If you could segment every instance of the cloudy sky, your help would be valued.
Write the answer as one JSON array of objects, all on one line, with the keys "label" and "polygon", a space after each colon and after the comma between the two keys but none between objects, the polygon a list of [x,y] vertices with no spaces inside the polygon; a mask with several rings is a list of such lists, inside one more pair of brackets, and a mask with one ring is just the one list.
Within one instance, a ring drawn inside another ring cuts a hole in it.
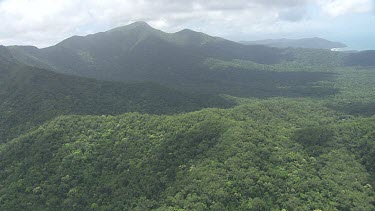
[{"label": "cloudy sky", "polygon": [[287,38],[320,37],[345,43],[353,49],[375,49],[375,0],[192,0],[188,1],[182,0],[0,0],[0,45],[34,45],[40,47],[53,45],[64,39],[73,35],[84,35],[108,30],[115,27],[124,25],[137,21],[145,21],[154,27],[169,32],[175,32],[184,28],[188,28],[199,31],[237,41],[242,40],[252,40],[274,38]]}]

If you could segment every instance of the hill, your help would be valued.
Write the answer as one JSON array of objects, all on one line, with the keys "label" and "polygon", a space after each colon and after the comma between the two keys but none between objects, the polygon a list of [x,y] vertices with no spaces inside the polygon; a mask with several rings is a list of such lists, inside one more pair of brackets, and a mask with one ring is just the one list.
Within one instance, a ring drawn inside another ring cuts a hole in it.
[{"label": "hill", "polygon": [[210,109],[181,115],[167,116],[142,115],[137,113],[130,113],[115,117],[78,116],[60,117],[16,139],[0,149],[0,206],[4,209],[50,209],[85,210],[89,209],[108,210],[259,210],[374,210],[374,144],[375,118],[357,120],[339,121],[340,117],[333,111],[311,101],[289,101],[279,99],[253,103],[226,110]]},{"label": "hill", "polygon": [[348,66],[370,66],[374,67],[375,65],[375,50],[371,50],[367,51],[364,51],[356,53],[351,53],[347,56],[345,60],[345,64]]},{"label": "hill", "polygon": [[182,92],[153,83],[132,83],[126,84],[118,82],[106,82],[72,76],[64,75],[34,67],[27,66],[15,62],[8,50],[4,47],[0,47],[0,143],[4,142],[22,133],[35,126],[60,115],[69,114],[76,114],[111,115],[120,114],[131,111],[137,111],[143,113],[165,114],[170,113],[178,113],[196,110],[207,107],[211,107],[222,106],[226,107],[231,105],[231,103],[219,97]]},{"label": "hill", "polygon": [[335,48],[343,48],[348,47],[344,44],[339,42],[334,42],[324,39],[316,37],[312,38],[296,39],[269,39],[265,40],[249,41],[241,41],[240,43],[248,45],[263,45],[271,47],[282,48],[299,48],[318,49],[330,49],[328,50]]}]

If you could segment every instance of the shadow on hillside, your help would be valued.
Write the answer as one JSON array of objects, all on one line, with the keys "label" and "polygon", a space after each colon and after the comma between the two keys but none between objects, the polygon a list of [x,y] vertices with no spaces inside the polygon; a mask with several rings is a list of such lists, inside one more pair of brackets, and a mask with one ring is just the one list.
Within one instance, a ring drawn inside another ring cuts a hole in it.
[{"label": "shadow on hillside", "polygon": [[339,112],[341,112],[352,115],[359,116],[364,116],[369,117],[375,115],[375,102],[370,102],[372,103],[349,103],[341,105],[329,105],[330,108],[335,110]]},{"label": "shadow on hillside", "polygon": [[305,150],[305,152],[311,156],[316,157],[326,152],[331,150],[331,146],[335,144],[331,143],[335,140],[335,132],[332,128],[325,126],[323,127],[313,127],[303,128],[295,131],[292,136],[292,139],[303,146]]},{"label": "shadow on hillside", "polygon": [[226,94],[239,97],[256,97],[260,98],[275,97],[315,97],[320,98],[338,93],[338,89],[334,88],[333,83],[336,78],[336,74],[331,73],[313,72],[276,72],[254,71],[213,71],[209,73],[202,74],[195,84],[183,84],[188,88],[196,91],[209,93],[222,94]]}]

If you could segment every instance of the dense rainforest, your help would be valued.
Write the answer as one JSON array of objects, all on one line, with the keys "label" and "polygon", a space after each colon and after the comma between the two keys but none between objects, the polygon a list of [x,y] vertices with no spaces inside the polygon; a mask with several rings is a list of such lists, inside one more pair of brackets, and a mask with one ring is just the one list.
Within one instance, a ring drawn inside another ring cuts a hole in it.
[{"label": "dense rainforest", "polygon": [[233,103],[219,96],[178,91],[152,82],[142,82],[125,84],[116,82],[107,82],[60,74],[34,67],[17,64],[12,56],[4,48],[2,55],[3,59],[0,58],[0,144],[19,135],[32,127],[61,115],[71,114],[114,115],[132,111],[144,113],[161,114],[168,114],[192,111],[207,107],[230,107]]},{"label": "dense rainforest", "polygon": [[140,22],[101,33],[82,37],[72,37],[54,46],[42,49],[28,46],[0,47],[0,210],[257,210],[362,210],[375,210],[375,76],[374,56],[372,51],[354,53],[334,52],[324,49],[276,48],[259,45],[246,45],[188,30],[170,34],[152,28],[145,23]]}]

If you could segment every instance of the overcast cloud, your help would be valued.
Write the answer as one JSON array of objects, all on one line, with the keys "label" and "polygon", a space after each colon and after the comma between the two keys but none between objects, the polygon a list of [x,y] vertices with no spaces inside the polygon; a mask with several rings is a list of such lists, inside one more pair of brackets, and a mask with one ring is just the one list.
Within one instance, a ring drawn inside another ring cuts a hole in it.
[{"label": "overcast cloud", "polygon": [[195,0],[187,1],[165,0],[39,0],[0,0],[0,19],[2,24],[0,28],[0,45],[35,45],[41,47],[52,45],[72,35],[83,35],[107,30],[114,27],[128,24],[135,21],[146,21],[151,25],[162,30],[173,32],[186,28],[202,31],[207,33],[232,39],[243,40],[266,38],[279,35],[297,34],[301,36],[308,35],[306,31],[317,32],[330,28],[332,24],[346,16],[369,14],[369,18],[373,18],[374,10],[374,0],[219,0]]}]

